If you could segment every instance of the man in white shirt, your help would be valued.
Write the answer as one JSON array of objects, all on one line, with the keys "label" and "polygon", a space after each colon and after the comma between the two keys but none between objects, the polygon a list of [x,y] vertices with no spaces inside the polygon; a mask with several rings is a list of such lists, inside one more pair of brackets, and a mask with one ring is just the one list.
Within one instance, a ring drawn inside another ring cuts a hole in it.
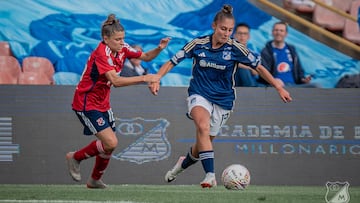
[{"label": "man in white shirt", "polygon": [[[120,76],[127,77],[138,76],[147,74],[147,69],[143,67],[141,63],[143,61],[137,58],[132,58],[127,60],[126,60],[122,69],[120,73]],[[143,51],[142,50],[141,46],[137,45],[132,45],[131,47],[136,50],[141,51]]]}]

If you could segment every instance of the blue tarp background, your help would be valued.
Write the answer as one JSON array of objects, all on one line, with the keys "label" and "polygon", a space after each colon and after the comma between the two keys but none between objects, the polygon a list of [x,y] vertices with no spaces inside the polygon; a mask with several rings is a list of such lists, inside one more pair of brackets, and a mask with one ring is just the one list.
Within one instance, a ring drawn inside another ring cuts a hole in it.
[{"label": "blue tarp background", "polygon": [[[256,51],[260,51],[266,42],[271,39],[271,29],[273,24],[277,19],[261,11],[245,0],[179,0],[175,1],[163,0],[117,0],[79,0],[75,1],[67,0],[60,1],[54,0],[35,0],[13,1],[1,0],[0,5],[0,40],[10,42],[12,51],[19,61],[28,56],[44,56],[51,60],[57,73],[66,72],[81,74],[88,56],[100,41],[100,30],[101,24],[111,12],[116,14],[126,29],[126,42],[130,44],[134,43],[142,45],[145,51],[154,48],[162,37],[169,36],[173,38],[167,48],[155,59],[147,64],[151,72],[156,72],[160,66],[170,58],[188,41],[198,36],[212,33],[211,23],[215,14],[224,3],[230,3],[234,8],[234,14],[237,22],[247,22],[252,28],[251,34],[250,47]],[[325,88],[332,88],[343,75],[350,74],[360,73],[360,65],[359,61],[338,52],[310,38],[295,30],[290,27],[287,41],[296,46],[306,73],[314,75],[314,82]],[[187,86],[189,81],[191,69],[191,60],[181,63],[162,79],[162,86]],[[67,80],[66,84],[72,83]]]}]

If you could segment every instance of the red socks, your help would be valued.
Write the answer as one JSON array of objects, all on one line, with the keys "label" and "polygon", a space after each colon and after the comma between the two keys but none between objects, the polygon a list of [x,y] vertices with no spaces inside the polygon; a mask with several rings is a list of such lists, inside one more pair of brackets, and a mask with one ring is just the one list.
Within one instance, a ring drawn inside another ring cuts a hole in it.
[{"label": "red socks", "polygon": [[100,140],[96,140],[92,142],[87,146],[75,152],[73,158],[78,161],[82,161],[83,160],[97,155],[101,153],[101,154],[105,153],[103,147],[102,143]]},{"label": "red socks", "polygon": [[109,163],[111,157],[111,153],[107,153],[109,154],[100,154],[96,156],[95,166],[94,167],[92,173],[92,178],[95,180],[99,180],[103,174]]},{"label": "red socks", "polygon": [[111,151],[110,153],[106,153],[103,146],[102,142],[99,140],[95,140],[85,147],[75,152],[73,158],[78,161],[81,161],[91,157],[96,156],[96,159],[94,167],[92,173],[91,177],[95,180],[99,180],[107,167],[109,163],[111,156]]}]

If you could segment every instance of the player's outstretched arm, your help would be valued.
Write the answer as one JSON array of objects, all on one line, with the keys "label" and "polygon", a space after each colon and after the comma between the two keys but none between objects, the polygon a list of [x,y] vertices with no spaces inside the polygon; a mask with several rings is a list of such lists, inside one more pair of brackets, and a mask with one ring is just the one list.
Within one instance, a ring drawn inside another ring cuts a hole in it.
[{"label": "player's outstretched arm", "polygon": [[149,74],[140,76],[126,77],[119,76],[115,71],[116,70],[112,70],[105,73],[105,74],[110,83],[115,87],[120,87],[138,84],[145,82],[150,83],[160,82],[160,76],[156,74]]},{"label": "player's outstretched arm", "polygon": [[167,46],[171,38],[170,37],[166,37],[166,38],[161,39],[158,46],[150,51],[144,52],[142,54],[139,58],[141,60],[146,61],[150,61],[156,57],[157,57],[160,52]]},{"label": "player's outstretched arm", "polygon": [[278,92],[280,97],[285,103],[293,101],[288,91],[283,88],[283,85],[278,82],[270,73],[267,69],[260,64],[256,69],[260,76],[264,79],[275,88]]}]

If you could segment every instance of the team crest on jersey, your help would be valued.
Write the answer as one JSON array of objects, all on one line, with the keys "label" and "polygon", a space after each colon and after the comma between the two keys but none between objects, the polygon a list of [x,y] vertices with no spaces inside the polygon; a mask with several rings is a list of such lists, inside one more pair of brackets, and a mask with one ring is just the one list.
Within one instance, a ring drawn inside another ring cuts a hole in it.
[{"label": "team crest on jersey", "polygon": [[119,123],[116,128],[116,132],[117,136],[122,136],[122,143],[129,145],[122,151],[113,153],[113,158],[119,160],[133,162],[139,164],[155,161],[159,161],[169,157],[171,150],[171,146],[166,136],[166,129],[169,123],[166,119],[146,119],[142,118],[124,119],[116,119],[118,123]]},{"label": "team crest on jersey", "polygon": [[230,60],[231,58],[231,52],[229,51],[223,51],[223,56],[221,57],[225,60]]},{"label": "team crest on jersey", "polygon": [[105,125],[105,119],[104,121],[103,117],[101,117],[96,120],[96,121],[98,125],[98,126],[102,126]]}]

